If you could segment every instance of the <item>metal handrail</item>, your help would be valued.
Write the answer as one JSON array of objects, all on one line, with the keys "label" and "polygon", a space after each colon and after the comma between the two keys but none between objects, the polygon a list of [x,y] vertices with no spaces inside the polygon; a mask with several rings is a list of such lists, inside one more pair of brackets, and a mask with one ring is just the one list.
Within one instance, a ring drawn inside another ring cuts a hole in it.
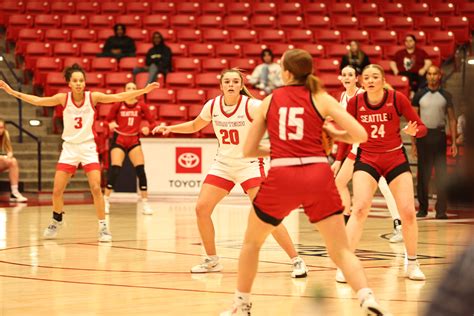
[{"label": "metal handrail", "polygon": [[21,130],[30,137],[37,142],[37,150],[38,176],[38,192],[41,192],[42,188],[42,144],[41,139],[25,129],[22,129],[19,125],[12,121],[6,121],[6,124],[10,124],[12,125],[21,131]]},{"label": "metal handrail", "polygon": [[[21,81],[13,70],[10,64],[7,60],[3,54],[0,54],[0,61],[3,61],[6,65],[9,71],[12,75],[16,81],[17,85],[17,91],[22,92],[22,85]],[[19,142],[22,143],[23,141],[23,130],[24,132],[22,118],[22,108],[23,104],[21,99],[17,98],[19,112],[18,117],[18,123],[20,132],[19,137]],[[11,86],[4,73],[0,69],[0,73],[6,83]]]}]

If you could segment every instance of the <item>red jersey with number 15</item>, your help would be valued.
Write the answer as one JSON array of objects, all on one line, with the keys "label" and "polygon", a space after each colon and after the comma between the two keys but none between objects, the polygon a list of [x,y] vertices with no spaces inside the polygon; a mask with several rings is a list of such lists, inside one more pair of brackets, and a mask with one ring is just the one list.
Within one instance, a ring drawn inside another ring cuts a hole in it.
[{"label": "red jersey with number 15", "polygon": [[115,121],[118,125],[116,130],[119,134],[132,136],[140,134],[140,128],[143,117],[150,123],[150,129],[154,128],[155,120],[150,111],[149,106],[141,102],[138,102],[134,104],[129,104],[122,102],[113,106],[107,117],[107,121],[110,122]]},{"label": "red jersey with number 15", "polygon": [[373,105],[368,102],[367,96],[367,92],[357,95],[350,100],[347,107],[347,111],[364,127],[367,132],[369,137],[367,142],[358,145],[363,151],[380,153],[383,152],[388,152],[402,147],[403,144],[400,133],[400,117],[403,116],[409,121],[416,121],[418,129],[416,137],[423,137],[427,132],[426,127],[414,110],[409,101],[402,93],[394,90],[384,90],[384,96],[382,100],[379,104]]},{"label": "red jersey with number 15", "polygon": [[271,159],[290,157],[310,157],[317,156],[326,157],[322,142],[322,127],[324,120],[315,107],[313,101],[310,91],[303,86],[285,86],[273,90],[271,102],[266,116],[268,132],[271,146]]}]

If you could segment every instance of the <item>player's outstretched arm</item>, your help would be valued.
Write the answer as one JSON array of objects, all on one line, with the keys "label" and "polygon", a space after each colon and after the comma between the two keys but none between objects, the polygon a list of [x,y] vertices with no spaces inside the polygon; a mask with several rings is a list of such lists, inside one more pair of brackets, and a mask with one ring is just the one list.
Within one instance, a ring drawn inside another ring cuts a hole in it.
[{"label": "player's outstretched arm", "polygon": [[28,94],[19,92],[13,89],[4,81],[0,80],[0,89],[4,90],[8,94],[14,97],[36,106],[44,106],[46,107],[51,106],[64,105],[65,99],[65,93],[60,93],[50,97],[40,97],[33,95]]},{"label": "player's outstretched arm", "polygon": [[99,92],[92,92],[92,99],[94,104],[101,103],[110,103],[121,102],[130,99],[136,98],[144,94],[146,94],[159,87],[159,83],[155,82],[149,84],[144,88],[132,91],[127,91],[115,94],[106,94]]},{"label": "player's outstretched arm", "polygon": [[199,116],[192,121],[187,122],[179,124],[169,126],[161,125],[155,127],[152,131],[153,134],[160,133],[164,135],[168,135],[170,133],[189,134],[194,133],[202,129],[208,125],[211,122],[204,120]]}]

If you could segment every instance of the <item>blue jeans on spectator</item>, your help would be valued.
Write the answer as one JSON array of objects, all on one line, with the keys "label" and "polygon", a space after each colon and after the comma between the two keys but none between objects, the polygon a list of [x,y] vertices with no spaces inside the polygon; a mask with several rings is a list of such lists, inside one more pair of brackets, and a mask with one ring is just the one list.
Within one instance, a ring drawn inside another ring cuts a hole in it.
[{"label": "blue jeans on spectator", "polygon": [[155,64],[151,64],[148,68],[138,67],[134,68],[132,72],[135,80],[136,76],[138,73],[147,72],[149,73],[147,84],[157,81],[156,80],[157,75],[161,72],[165,77],[166,75],[167,74],[162,71],[160,71],[159,67]]}]

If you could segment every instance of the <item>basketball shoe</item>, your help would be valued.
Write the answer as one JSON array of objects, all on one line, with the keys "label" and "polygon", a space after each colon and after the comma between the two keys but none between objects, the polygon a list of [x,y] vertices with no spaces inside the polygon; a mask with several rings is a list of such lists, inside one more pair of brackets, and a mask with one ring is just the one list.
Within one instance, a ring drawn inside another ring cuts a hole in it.
[{"label": "basketball shoe", "polygon": [[98,241],[101,242],[111,242],[112,240],[112,236],[109,230],[108,229],[107,225],[103,225],[99,230],[99,236]]},{"label": "basketball shoe", "polygon": [[336,281],[339,283],[347,283],[347,282],[342,271],[338,268],[336,272]]},{"label": "basketball shoe", "polygon": [[418,261],[416,260],[410,261],[412,260],[408,260],[405,264],[405,276],[411,280],[422,281],[426,280],[426,278],[424,274],[421,270]]},{"label": "basketball shoe", "polygon": [[204,262],[191,268],[191,273],[201,273],[216,272],[220,272],[223,268],[223,266],[219,263],[219,259],[216,255],[215,257],[218,259],[216,259],[209,257],[204,258]]},{"label": "basketball shoe", "polygon": [[399,221],[395,220],[394,223],[394,232],[392,236],[390,237],[389,242],[392,243],[398,243],[403,241],[402,227],[401,225],[397,225]]},{"label": "basketball shoe", "polygon": [[228,310],[221,313],[220,316],[251,316],[251,308],[252,304],[251,303],[247,304],[243,303],[238,305],[234,303],[234,304],[231,309]]},{"label": "basketball shoe", "polygon": [[292,270],[291,277],[294,278],[303,278],[307,277],[308,270],[303,259],[299,257],[296,257],[292,259],[293,271]]},{"label": "basketball shoe", "polygon": [[62,228],[63,222],[56,221],[55,219],[52,219],[52,221],[44,231],[43,236],[46,239],[56,238],[58,231]]},{"label": "basketball shoe", "polygon": [[380,307],[380,306],[375,299],[373,295],[368,295],[361,303],[361,307],[364,311],[364,315],[371,316],[391,316],[391,314],[386,311]]}]

